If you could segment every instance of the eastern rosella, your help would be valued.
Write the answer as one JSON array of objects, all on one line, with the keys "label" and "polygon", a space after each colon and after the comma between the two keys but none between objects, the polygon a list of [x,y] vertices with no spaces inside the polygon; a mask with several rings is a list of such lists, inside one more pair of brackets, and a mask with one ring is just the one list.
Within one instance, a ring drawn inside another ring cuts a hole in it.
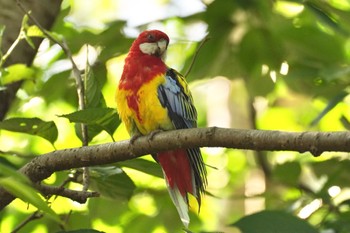
[{"label": "eastern rosella", "polygon": [[[122,75],[117,88],[116,97],[117,109],[120,117],[125,124],[128,131],[131,136],[146,135],[161,130],[171,130],[197,127],[197,113],[193,103],[192,97],[187,84],[183,76],[175,70],[168,67],[164,62],[169,41],[169,37],[164,33],[158,30],[149,30],[141,33],[138,38],[134,41],[126,58]],[[162,168],[170,195],[184,225],[187,227],[190,221],[188,213],[188,194],[192,194],[197,200],[200,207],[201,201],[201,195],[204,191],[207,182],[206,177],[206,169],[199,148],[193,148],[189,149],[180,149],[172,151],[161,152],[152,156]]]}]

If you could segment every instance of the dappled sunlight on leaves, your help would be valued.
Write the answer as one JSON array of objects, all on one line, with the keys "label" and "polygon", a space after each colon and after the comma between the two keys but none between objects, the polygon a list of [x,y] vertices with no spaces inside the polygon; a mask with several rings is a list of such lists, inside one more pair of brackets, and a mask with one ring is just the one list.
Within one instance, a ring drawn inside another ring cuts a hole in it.
[{"label": "dappled sunlight on leaves", "polygon": [[[346,131],[350,117],[349,81],[350,41],[350,3],[345,0],[281,1],[227,1],[223,0],[205,1],[160,1],[96,0],[92,1],[70,0],[63,3],[61,11],[50,33],[59,40],[64,39],[84,78],[86,91],[85,99],[87,108],[79,110],[75,81],[72,74],[72,65],[60,46],[45,38],[31,67],[23,63],[4,65],[12,50],[0,52],[0,91],[6,90],[7,86],[19,80],[22,84],[4,120],[0,122],[0,165],[18,169],[35,157],[53,150],[80,147],[82,143],[81,122],[87,125],[90,145],[130,139],[115,110],[115,90],[123,68],[125,56],[134,38],[144,29],[163,29],[170,37],[167,64],[184,74],[188,69],[193,68],[187,77],[197,110],[199,127],[216,126],[245,129],[296,131]],[[286,152],[246,151],[227,148],[201,148],[208,172],[208,185],[199,214],[193,197],[190,198],[190,232],[230,232],[235,233],[302,232],[331,231],[344,233],[349,231],[350,183],[348,172],[350,166],[348,154],[327,152],[315,159],[310,153]],[[17,179],[3,184],[22,199],[38,207],[17,199],[0,213],[0,232],[10,232],[39,208],[44,216],[25,225],[21,232],[57,232],[63,230],[88,229],[115,233],[134,232],[183,232],[183,227],[168,194],[160,166],[149,156],[91,169],[90,189],[99,191],[101,197],[89,199],[84,205],[66,198],[53,196],[46,201],[31,189],[25,191],[27,183]],[[81,177],[74,177],[81,170],[59,171],[42,182],[59,187],[69,177],[75,179],[65,184],[66,189],[82,190]],[[34,36],[41,38],[45,36],[37,26],[28,26],[29,18],[25,16],[20,34],[12,49],[20,49],[16,42],[22,41],[33,46]],[[202,40],[207,34],[209,39],[197,52]],[[11,171],[1,172],[0,183]],[[56,223],[57,217],[52,210],[65,222],[61,225]],[[6,30],[1,27],[0,38]],[[193,55],[198,55],[192,66]]]}]

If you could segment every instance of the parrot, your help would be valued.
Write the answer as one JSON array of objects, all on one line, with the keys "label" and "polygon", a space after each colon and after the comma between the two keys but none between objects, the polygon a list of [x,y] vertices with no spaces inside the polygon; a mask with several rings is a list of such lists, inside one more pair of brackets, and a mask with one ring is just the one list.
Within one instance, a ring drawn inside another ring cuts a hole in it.
[{"label": "parrot", "polygon": [[[118,84],[115,96],[118,114],[125,126],[132,139],[144,135],[151,135],[156,132],[197,127],[197,112],[193,103],[193,99],[187,83],[184,77],[178,72],[165,64],[166,53],[170,41],[168,35],[159,30],[147,30],[140,33],[138,37],[134,40],[126,57],[121,77]],[[204,193],[207,185],[207,171],[199,148],[191,148],[189,149],[178,149],[161,152],[152,155],[156,162],[160,164],[163,172],[169,194],[185,227],[188,228],[190,221],[188,212],[189,204],[188,193],[196,198],[200,210],[201,203],[201,197]]]}]

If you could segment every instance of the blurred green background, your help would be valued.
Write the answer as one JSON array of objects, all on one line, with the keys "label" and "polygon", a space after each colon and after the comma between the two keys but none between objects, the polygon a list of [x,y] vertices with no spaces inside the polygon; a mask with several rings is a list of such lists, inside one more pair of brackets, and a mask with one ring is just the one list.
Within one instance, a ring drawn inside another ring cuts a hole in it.
[{"label": "blurred green background", "polygon": [[[54,36],[65,39],[80,70],[90,69],[87,76],[87,95],[94,110],[108,119],[90,118],[85,112],[75,121],[89,123],[90,145],[122,140],[129,137],[115,114],[114,94],[126,54],[134,38],[144,29],[158,29],[167,33],[171,40],[166,64],[185,74],[202,39],[208,35],[209,40],[203,45],[187,78],[190,85],[199,116],[199,127],[215,126],[237,128],[297,131],[340,131],[349,129],[350,39],[350,0],[263,1],[249,0],[149,0],[145,1],[131,0],[64,0],[59,15],[51,31]],[[189,229],[194,232],[283,232],[308,232],[339,233],[350,232],[350,164],[347,153],[325,153],[315,159],[310,153],[284,152],[259,152],[220,148],[201,148],[208,169],[208,188],[199,215],[195,202],[191,201],[191,223]],[[78,106],[75,82],[71,73],[71,63],[58,45],[44,38],[31,68],[20,64],[1,68],[1,88],[21,77],[24,81],[4,121],[0,126],[0,163],[18,169],[36,156],[55,150],[82,146],[73,124],[64,115],[77,111]],[[101,197],[89,199],[86,204],[79,204],[63,197],[52,197],[47,200],[63,221],[60,225],[44,210],[44,215],[24,226],[19,232],[54,232],[92,229],[105,232],[181,232],[183,227],[166,189],[160,168],[155,164],[149,155],[139,159],[92,169],[91,189],[101,192]],[[0,233],[10,232],[38,209],[17,198],[0,213]],[[17,128],[10,128],[7,119],[39,118],[43,121],[53,123],[40,134],[33,132],[19,133]],[[63,171],[54,174],[44,182],[51,185],[60,185],[69,176],[79,177],[79,171]],[[82,185],[72,181],[67,187],[80,190]]]}]

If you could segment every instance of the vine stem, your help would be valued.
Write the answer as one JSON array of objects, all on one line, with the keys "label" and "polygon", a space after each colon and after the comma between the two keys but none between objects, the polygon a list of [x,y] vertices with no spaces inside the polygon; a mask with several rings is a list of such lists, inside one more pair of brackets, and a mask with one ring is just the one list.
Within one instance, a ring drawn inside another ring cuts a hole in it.
[{"label": "vine stem", "polygon": [[209,38],[211,37],[207,36],[203,38],[196,50],[193,57],[191,62],[187,70],[184,75],[184,77],[187,77],[191,71],[194,65],[195,61],[196,60],[199,53],[199,52],[204,44],[209,40],[211,39]]}]

